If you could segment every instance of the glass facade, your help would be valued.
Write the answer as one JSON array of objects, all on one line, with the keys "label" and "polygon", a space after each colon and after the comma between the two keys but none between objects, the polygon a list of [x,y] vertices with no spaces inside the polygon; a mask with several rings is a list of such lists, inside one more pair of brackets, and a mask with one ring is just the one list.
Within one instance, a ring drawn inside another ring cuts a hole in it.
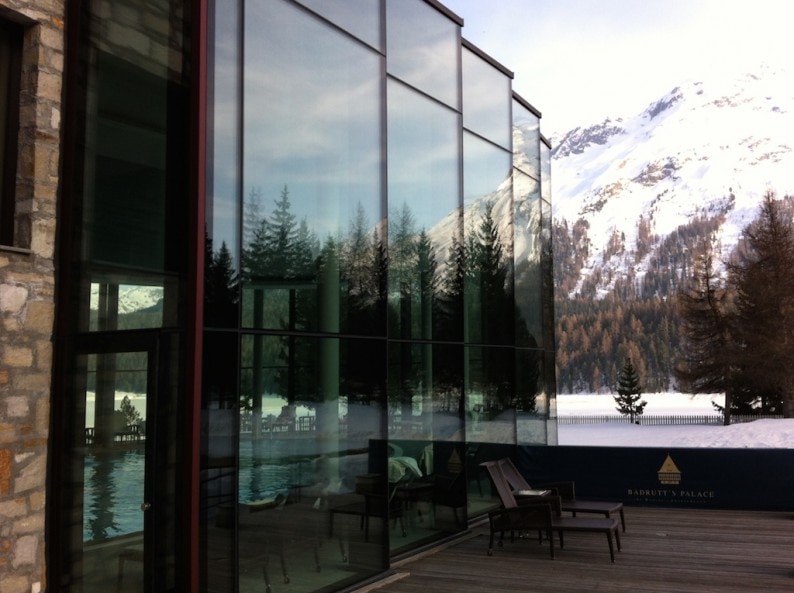
[{"label": "glass facade", "polygon": [[[207,2],[206,37],[197,38],[194,5],[171,0],[86,2],[79,4],[79,80],[70,208],[76,221],[64,242],[71,274],[62,281],[70,320],[61,330],[64,440],[59,541],[64,543],[63,559],[53,570],[69,591],[280,591],[307,592],[340,590],[381,574],[394,559],[459,533],[498,502],[479,464],[520,444],[554,443],[553,311],[551,302],[549,152],[539,128],[540,114],[511,91],[512,73],[461,38],[461,21],[437,2],[369,0],[333,3],[310,0],[218,0]],[[206,48],[206,69],[197,74],[190,59]],[[196,157],[190,144],[204,124],[206,141]],[[180,542],[177,533],[196,533],[195,543]]]},{"label": "glass facade", "polygon": [[[73,145],[64,151],[70,155],[65,166],[60,247],[59,307],[62,311],[56,343],[61,392],[54,401],[54,489],[50,504],[61,513],[53,524],[51,545],[58,552],[50,567],[60,590],[86,593],[111,591],[172,591],[184,586],[189,564],[187,551],[177,535],[186,533],[183,509],[192,489],[183,472],[190,445],[185,440],[184,424],[190,407],[184,379],[186,365],[187,289],[190,253],[188,172],[191,81],[185,67],[189,42],[185,8],[180,2],[157,0],[145,3],[119,3],[109,12],[101,2],[75,2],[71,31],[82,51],[72,56],[71,118]],[[135,44],[121,33],[140,26],[148,42]]]}]

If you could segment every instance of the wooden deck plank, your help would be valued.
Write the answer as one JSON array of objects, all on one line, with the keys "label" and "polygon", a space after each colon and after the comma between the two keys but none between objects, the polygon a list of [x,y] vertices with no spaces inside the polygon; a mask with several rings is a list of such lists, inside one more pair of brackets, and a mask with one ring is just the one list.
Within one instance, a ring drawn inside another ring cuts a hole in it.
[{"label": "wooden deck plank", "polygon": [[495,549],[492,557],[487,556],[487,527],[477,527],[473,537],[401,565],[396,571],[409,575],[378,588],[379,593],[480,593],[484,591],[515,593],[538,590],[548,593],[571,593],[599,591],[614,593],[785,593],[794,591],[794,513],[630,507],[626,509],[628,531],[620,536],[624,550],[616,553],[616,563],[611,565],[605,538],[599,534],[567,533],[565,549],[555,548],[556,560],[549,559],[547,544],[539,545],[533,536]]}]

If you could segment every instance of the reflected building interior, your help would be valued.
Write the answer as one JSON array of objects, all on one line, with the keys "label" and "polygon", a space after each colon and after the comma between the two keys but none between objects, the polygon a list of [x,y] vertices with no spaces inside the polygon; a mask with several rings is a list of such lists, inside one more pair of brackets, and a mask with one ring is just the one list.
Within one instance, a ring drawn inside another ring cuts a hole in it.
[{"label": "reflected building interior", "polygon": [[[64,240],[71,277],[64,281],[66,305],[74,314],[62,334],[64,463],[67,486],[59,490],[61,558],[54,569],[65,591],[172,591],[197,581],[199,591],[335,591],[375,578],[395,560],[460,533],[499,502],[479,464],[519,444],[556,444],[551,242],[550,147],[540,131],[540,113],[512,90],[512,72],[461,37],[462,20],[436,0],[235,0],[191,2],[152,0],[146,4],[78,1],[80,58],[71,203],[76,222]],[[206,125],[198,169],[189,162],[197,119]],[[191,120],[198,80],[206,81],[206,110]],[[138,45],[113,34],[133,22],[140,37]],[[206,71],[197,76],[191,58],[200,48],[206,52]],[[199,534],[194,549],[181,539],[187,531]],[[191,192],[200,176],[201,198]],[[195,475],[183,468],[198,459]]]}]

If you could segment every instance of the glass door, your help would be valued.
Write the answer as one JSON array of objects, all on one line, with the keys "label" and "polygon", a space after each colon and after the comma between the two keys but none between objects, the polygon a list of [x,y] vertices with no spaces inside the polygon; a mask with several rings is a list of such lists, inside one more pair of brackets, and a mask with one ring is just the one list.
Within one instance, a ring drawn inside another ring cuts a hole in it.
[{"label": "glass door", "polygon": [[69,590],[84,593],[135,593],[167,591],[173,589],[174,557],[171,533],[174,523],[174,506],[172,496],[160,493],[170,491],[168,464],[171,438],[163,430],[172,424],[163,413],[169,406],[158,397],[163,378],[160,372],[161,340],[156,332],[119,332],[114,334],[87,336],[75,354],[72,378],[74,402],[72,452],[70,456],[71,515],[68,572]]}]

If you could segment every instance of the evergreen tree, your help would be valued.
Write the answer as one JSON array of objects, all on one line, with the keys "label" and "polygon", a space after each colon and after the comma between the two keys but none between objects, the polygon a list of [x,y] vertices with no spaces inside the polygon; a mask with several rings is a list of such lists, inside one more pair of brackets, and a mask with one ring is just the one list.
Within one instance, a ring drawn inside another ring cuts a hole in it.
[{"label": "evergreen tree", "polygon": [[647,402],[641,399],[642,386],[640,386],[639,377],[632,363],[631,358],[627,357],[618,379],[618,385],[617,389],[618,395],[614,397],[617,407],[617,411],[624,415],[629,415],[631,423],[634,423],[636,417],[642,415]]},{"label": "evergreen tree", "polygon": [[441,286],[437,300],[438,309],[436,319],[439,335],[450,341],[462,341],[464,320],[463,307],[463,298],[465,283],[466,257],[464,245],[459,235],[453,235],[447,254],[447,260],[442,278],[440,282]]},{"label": "evergreen tree", "polygon": [[437,276],[437,265],[433,243],[423,228],[416,241],[416,257],[419,305],[419,335],[424,339],[433,339],[433,311],[435,307],[435,301],[438,281]]},{"label": "evergreen tree", "polygon": [[359,204],[356,216],[350,227],[349,237],[341,247],[341,273],[347,284],[347,322],[351,333],[358,334],[377,331],[381,326],[375,324],[382,295],[378,270],[378,258],[374,242],[378,240],[376,232],[370,235],[368,225],[363,207]]},{"label": "evergreen tree", "polygon": [[260,270],[266,258],[267,224],[261,213],[261,190],[253,187],[245,201],[245,210],[243,224],[243,241],[244,245],[241,258],[243,278],[250,280],[262,273]]},{"label": "evergreen tree", "polygon": [[790,210],[785,209],[772,192],[767,192],[761,205],[759,217],[745,229],[735,260],[729,264],[729,278],[736,290],[737,336],[740,347],[743,379],[754,386],[757,392],[780,393],[780,411],[786,417],[794,417],[794,367],[791,363],[794,358],[794,276],[791,272],[794,267],[794,229]]},{"label": "evergreen tree", "polygon": [[[479,225],[470,229],[467,237],[466,272],[466,294],[467,300],[469,340],[489,346],[513,343],[515,334],[514,315],[515,309],[512,295],[513,281],[511,264],[513,259],[505,253],[506,249],[499,235],[497,223],[493,215],[494,205],[492,201],[486,201]],[[480,380],[489,403],[500,408],[508,407],[515,396],[515,359],[497,348],[485,347],[482,351],[482,374]]]},{"label": "evergreen tree", "polygon": [[220,327],[230,327],[237,323],[237,278],[234,268],[233,258],[224,240],[219,249],[214,252],[212,239],[205,235],[205,272],[204,283],[205,287],[204,312],[205,323],[209,326]]},{"label": "evergreen tree", "polygon": [[271,217],[266,223],[267,232],[265,245],[267,257],[264,267],[264,272],[267,276],[280,279],[291,278],[297,276],[298,242],[298,224],[294,215],[291,211],[288,189],[286,185],[282,190],[280,197],[275,204],[275,208]]},{"label": "evergreen tree", "polygon": [[710,246],[705,244],[701,255],[694,261],[694,274],[689,284],[682,287],[677,296],[677,311],[681,325],[680,330],[682,341],[680,358],[674,369],[679,388],[686,393],[725,393],[724,422],[727,426],[731,421],[733,385],[735,381],[734,344],[731,335],[732,312],[730,308],[729,293],[715,271]]}]

